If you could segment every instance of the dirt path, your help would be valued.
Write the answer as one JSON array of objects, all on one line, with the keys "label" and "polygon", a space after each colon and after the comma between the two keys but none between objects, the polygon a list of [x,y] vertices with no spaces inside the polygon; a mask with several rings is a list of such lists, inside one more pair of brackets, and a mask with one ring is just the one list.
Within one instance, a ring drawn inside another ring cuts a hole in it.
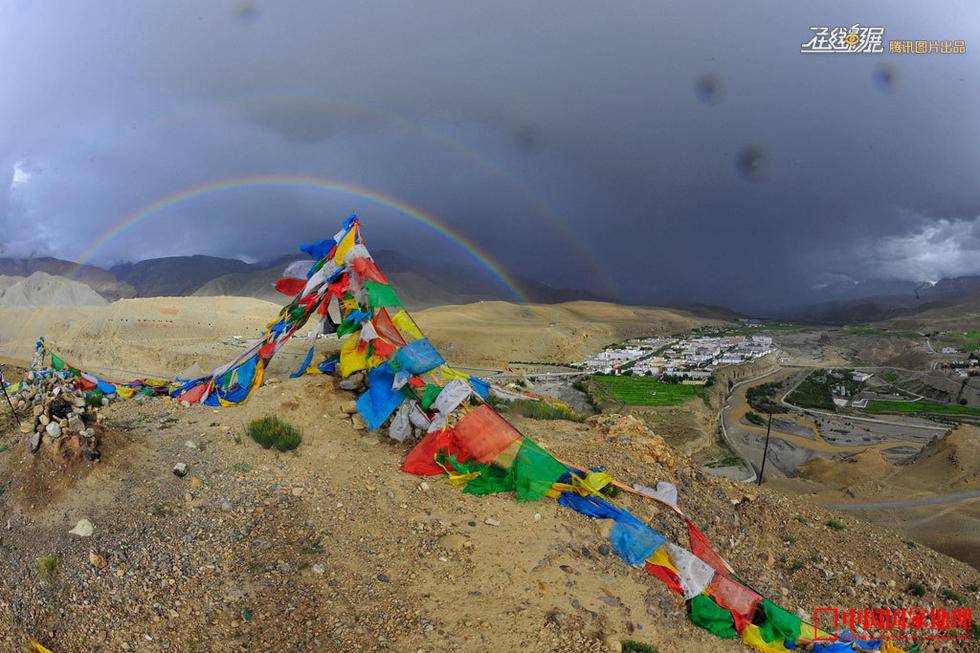
[{"label": "dirt path", "polygon": [[937,504],[953,502],[980,497],[980,490],[977,490],[969,492],[959,493],[927,498],[893,502],[828,505],[827,508],[842,510],[869,510],[914,507]]}]

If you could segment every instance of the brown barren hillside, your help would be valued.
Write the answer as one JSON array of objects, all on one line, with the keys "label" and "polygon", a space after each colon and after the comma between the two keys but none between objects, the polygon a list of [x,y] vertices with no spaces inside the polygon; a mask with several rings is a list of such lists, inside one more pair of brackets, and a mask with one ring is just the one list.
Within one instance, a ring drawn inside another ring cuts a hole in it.
[{"label": "brown barren hillside", "polygon": [[424,310],[414,314],[422,329],[447,357],[459,364],[482,366],[500,365],[510,361],[545,362],[576,362],[606,345],[639,335],[659,335],[682,331],[704,324],[720,324],[717,320],[705,319],[682,310],[652,307],[633,307],[609,303],[589,301],[568,302],[560,304],[522,306],[496,300],[458,306],[445,306]]}]

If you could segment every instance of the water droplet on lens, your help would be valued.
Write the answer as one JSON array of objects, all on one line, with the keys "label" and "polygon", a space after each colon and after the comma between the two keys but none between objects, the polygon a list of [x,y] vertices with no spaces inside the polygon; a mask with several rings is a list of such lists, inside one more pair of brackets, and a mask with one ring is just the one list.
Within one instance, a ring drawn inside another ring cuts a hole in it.
[{"label": "water droplet on lens", "polygon": [[898,90],[900,78],[899,68],[895,65],[890,63],[881,63],[875,67],[872,73],[872,79],[877,89],[884,94],[890,94],[894,93]]},{"label": "water droplet on lens", "polygon": [[764,147],[756,145],[745,145],[736,153],[734,163],[736,170],[741,177],[747,181],[757,183],[765,180],[768,176],[768,170],[770,158],[769,152]]},{"label": "water droplet on lens", "polygon": [[714,105],[718,104],[723,100],[724,94],[724,87],[721,78],[711,73],[707,73],[699,76],[695,83],[695,94],[698,99],[704,103],[710,105]]}]

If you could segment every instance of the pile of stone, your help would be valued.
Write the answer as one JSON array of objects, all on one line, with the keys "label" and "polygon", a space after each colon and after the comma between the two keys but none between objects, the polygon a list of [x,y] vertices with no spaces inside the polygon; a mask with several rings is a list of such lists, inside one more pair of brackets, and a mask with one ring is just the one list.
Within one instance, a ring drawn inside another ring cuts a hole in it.
[{"label": "pile of stone", "polygon": [[[14,406],[22,420],[21,431],[31,436],[31,451],[36,454],[43,445],[51,456],[66,462],[83,456],[90,461],[99,461],[99,439],[94,426],[98,421],[97,411],[87,407],[85,396],[70,381],[58,375],[44,375],[29,369],[18,392],[11,398]],[[30,421],[23,421],[26,412],[31,414]]]}]

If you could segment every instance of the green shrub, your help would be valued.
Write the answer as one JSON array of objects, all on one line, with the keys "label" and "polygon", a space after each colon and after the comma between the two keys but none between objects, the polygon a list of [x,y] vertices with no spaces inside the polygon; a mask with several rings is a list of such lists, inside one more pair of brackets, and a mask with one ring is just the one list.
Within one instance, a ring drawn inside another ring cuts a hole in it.
[{"label": "green shrub", "polygon": [[963,603],[963,597],[957,592],[951,589],[944,589],[943,592],[943,596],[949,600],[959,603]]},{"label": "green shrub", "polygon": [[514,412],[533,419],[543,419],[554,420],[559,419],[580,422],[584,422],[585,418],[584,416],[575,415],[571,410],[565,407],[550,404],[542,400],[517,400],[509,402],[509,409]]},{"label": "green shrub", "polygon": [[913,581],[908,584],[907,591],[915,596],[920,597],[924,596],[926,591],[925,586],[921,583]]},{"label": "green shrub", "polygon": [[979,588],[977,584],[971,584],[967,586],[968,591],[973,592],[975,592],[980,591],[980,586]]},{"label": "green shrub", "polygon": [[746,420],[751,423],[760,426],[767,426],[767,420],[761,416],[754,412],[748,411],[745,415]]},{"label": "green shrub", "polygon": [[631,640],[622,640],[621,643],[623,653],[658,653],[658,650],[654,646]]},{"label": "green shrub", "polygon": [[274,448],[279,451],[287,451],[297,448],[302,440],[301,434],[296,428],[280,420],[274,415],[251,421],[247,428],[247,434],[265,449]]},{"label": "green shrub", "polygon": [[95,390],[88,394],[85,399],[86,403],[89,407],[98,408],[103,406],[102,402],[104,395],[100,390]]},{"label": "green shrub", "polygon": [[60,558],[56,553],[52,553],[37,558],[36,562],[39,572],[44,579],[48,581],[52,581],[56,575],[60,565]]},{"label": "green shrub", "polygon": [[835,530],[845,530],[845,526],[836,520],[831,519],[825,524],[829,527]]}]

